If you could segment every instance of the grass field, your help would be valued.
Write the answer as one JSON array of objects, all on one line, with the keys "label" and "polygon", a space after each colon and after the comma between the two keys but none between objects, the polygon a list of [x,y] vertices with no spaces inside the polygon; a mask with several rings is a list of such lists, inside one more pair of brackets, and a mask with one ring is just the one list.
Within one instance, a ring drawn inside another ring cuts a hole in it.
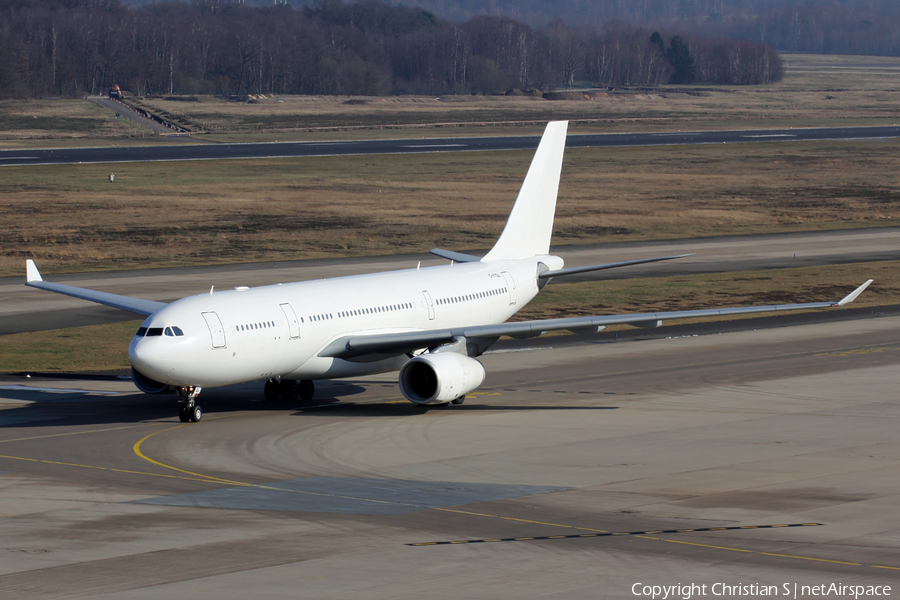
[{"label": "grass field", "polygon": [[116,119],[113,113],[88,100],[78,99],[60,99],[56,100],[0,100],[0,147],[29,147],[51,145],[66,141],[74,141],[79,144],[92,141],[125,138],[145,139],[137,126],[123,119]]},{"label": "grass field", "polygon": [[[528,166],[532,152],[509,152],[330,157],[292,159],[5,167],[0,182],[0,276],[20,275],[25,258],[35,258],[46,273],[419,252],[437,245],[462,251],[488,248],[499,235]],[[856,142],[775,143],[569,150],[564,164],[553,243],[559,245],[889,225],[900,218],[900,178],[896,177],[900,140]]]}]

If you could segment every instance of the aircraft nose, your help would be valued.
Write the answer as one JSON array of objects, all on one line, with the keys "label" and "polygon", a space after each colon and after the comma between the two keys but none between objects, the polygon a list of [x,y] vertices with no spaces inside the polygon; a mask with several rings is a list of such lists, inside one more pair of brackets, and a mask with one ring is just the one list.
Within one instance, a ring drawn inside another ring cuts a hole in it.
[{"label": "aircraft nose", "polygon": [[129,360],[133,367],[146,376],[162,381],[165,381],[168,374],[173,367],[171,352],[155,339],[134,338],[129,347]]}]

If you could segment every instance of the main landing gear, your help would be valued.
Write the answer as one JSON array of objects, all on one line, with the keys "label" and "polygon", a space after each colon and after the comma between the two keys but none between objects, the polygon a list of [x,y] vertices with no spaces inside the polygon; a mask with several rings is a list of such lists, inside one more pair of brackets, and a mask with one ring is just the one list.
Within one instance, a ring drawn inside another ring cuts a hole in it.
[{"label": "main landing gear", "polygon": [[179,397],[179,401],[181,405],[179,409],[179,417],[180,421],[185,423],[190,422],[199,422],[202,417],[202,409],[195,401],[201,390],[201,387],[190,386],[178,388],[177,392]]},{"label": "main landing gear", "polygon": [[313,380],[273,380],[267,381],[264,387],[264,394],[267,401],[275,402],[280,399],[284,401],[308,401],[313,398],[315,391],[315,386]]}]

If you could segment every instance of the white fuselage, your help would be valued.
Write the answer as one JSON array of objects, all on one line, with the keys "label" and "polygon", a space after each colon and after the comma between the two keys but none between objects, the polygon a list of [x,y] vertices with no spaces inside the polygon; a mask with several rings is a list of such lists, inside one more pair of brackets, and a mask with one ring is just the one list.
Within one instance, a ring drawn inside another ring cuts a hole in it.
[{"label": "white fuselage", "polygon": [[333,340],[351,335],[403,332],[502,323],[529,302],[539,291],[537,275],[540,263],[552,269],[561,269],[563,260],[552,255],[520,260],[462,263],[432,267],[231,290],[193,296],[173,302],[149,317],[142,326],[149,334],[135,336],[129,348],[130,363],[143,375],[168,385],[212,387],[266,379],[314,379],[347,377],[398,369],[409,359],[406,355],[366,363],[316,356]]}]

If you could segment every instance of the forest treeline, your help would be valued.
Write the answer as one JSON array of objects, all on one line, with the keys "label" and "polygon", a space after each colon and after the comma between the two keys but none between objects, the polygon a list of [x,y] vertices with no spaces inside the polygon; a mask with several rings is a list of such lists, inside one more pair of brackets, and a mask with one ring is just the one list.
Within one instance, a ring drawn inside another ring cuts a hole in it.
[{"label": "forest treeline", "polygon": [[[450,20],[463,21],[480,14],[502,16],[519,20],[533,27],[542,27],[551,22],[560,20],[568,24],[602,29],[610,20],[619,20],[649,28],[665,28],[711,37],[724,37],[757,41],[786,52],[885,55],[900,55],[900,2],[895,0],[555,0],[391,0],[395,3],[416,4]],[[298,2],[313,0],[291,0]]]},{"label": "forest treeline", "polygon": [[602,31],[572,28],[558,22],[538,30],[511,19],[480,16],[459,24],[445,21],[422,9],[396,6],[374,0],[345,4],[337,0],[327,0],[296,9],[290,5],[252,6],[208,0],[124,6],[117,0],[0,0],[0,97],[65,96],[101,93],[114,84],[138,95],[181,94],[318,94],[379,95],[405,93],[499,93],[510,89],[547,90],[579,84],[655,86],[664,83],[756,84],[778,80],[783,73],[780,58],[770,47],[754,42],[655,32],[614,21]]}]

